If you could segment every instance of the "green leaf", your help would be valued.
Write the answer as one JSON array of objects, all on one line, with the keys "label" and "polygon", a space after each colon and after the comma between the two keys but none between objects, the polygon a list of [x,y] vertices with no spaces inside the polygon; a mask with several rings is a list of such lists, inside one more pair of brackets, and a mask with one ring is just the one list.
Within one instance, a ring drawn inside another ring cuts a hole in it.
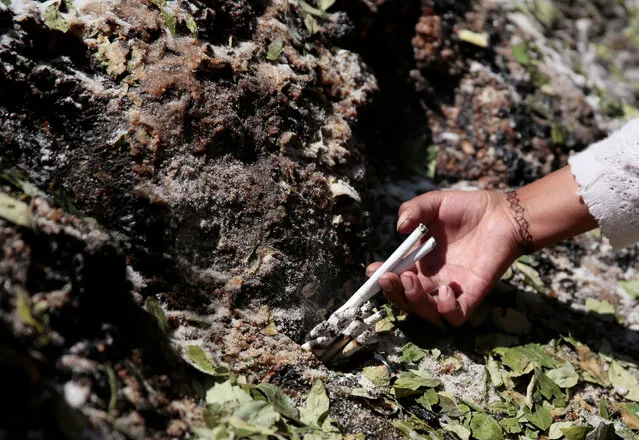
[{"label": "green leaf", "polygon": [[542,406],[538,406],[533,413],[528,407],[524,407],[524,414],[529,422],[536,426],[543,431],[547,430],[553,422],[553,417],[549,410],[548,410]]},{"label": "green leaf", "polygon": [[486,368],[490,377],[492,384],[496,387],[503,385],[503,380],[500,367],[498,363],[494,360],[492,356],[488,356],[487,362],[486,364]]},{"label": "green leaf", "polygon": [[577,384],[579,380],[579,376],[574,367],[571,363],[567,362],[563,366],[547,371],[546,375],[561,388],[569,388],[573,387]]},{"label": "green leaf", "polygon": [[300,408],[301,421],[306,424],[315,425],[321,427],[328,414],[330,401],[322,381],[318,379],[313,384],[308,396],[307,396],[305,408]]},{"label": "green leaf", "polygon": [[426,149],[426,153],[427,173],[426,177],[432,179],[435,177],[437,166],[437,155],[439,148],[435,145],[431,145]]},{"label": "green leaf", "polygon": [[265,427],[269,429],[281,419],[280,415],[273,407],[273,406],[264,401],[258,401],[252,400],[241,405],[232,415],[235,416],[251,425]]},{"label": "green leaf", "polygon": [[493,417],[485,413],[479,413],[473,414],[470,425],[473,437],[479,440],[499,440],[503,439],[502,431],[500,426]]},{"label": "green leaf", "polygon": [[564,435],[560,429],[565,429],[574,426],[574,422],[555,422],[550,426],[548,436],[548,440],[555,440],[560,439]]},{"label": "green leaf", "polygon": [[34,328],[38,333],[42,333],[44,330],[44,326],[33,316],[29,302],[27,294],[23,289],[19,289],[17,293],[17,301],[16,308],[19,316],[24,323]]},{"label": "green leaf", "polygon": [[595,298],[587,298],[585,302],[585,306],[587,310],[598,313],[604,315],[615,314],[615,309],[613,305],[606,301],[594,299]]},{"label": "green leaf", "polygon": [[430,411],[432,411],[432,406],[439,403],[439,395],[434,389],[430,388],[423,395],[414,401],[420,404],[425,408]]},{"label": "green leaf", "polygon": [[605,397],[601,397],[599,401],[598,408],[598,410],[599,416],[605,419],[609,419],[610,415],[607,406]]},{"label": "green leaf", "polygon": [[392,422],[393,426],[405,435],[412,440],[427,440],[426,438],[418,433],[418,427],[408,421],[402,420],[393,420]]},{"label": "green leaf", "polygon": [[545,293],[547,289],[545,287],[540,275],[537,270],[526,264],[521,263],[520,261],[515,261],[514,266],[524,275],[526,284],[532,287],[536,290],[541,293]]},{"label": "green leaf", "polygon": [[147,312],[154,316],[160,328],[165,334],[169,332],[170,329],[168,321],[161,306],[156,300],[149,296],[146,299],[144,306]]},{"label": "green leaf", "polygon": [[263,392],[267,399],[279,413],[292,420],[299,420],[299,413],[292,399],[285,394],[280,388],[272,384],[262,383],[255,387],[262,392]]},{"label": "green leaf", "polygon": [[560,428],[560,430],[566,438],[566,440],[584,440],[588,432],[592,431],[593,428],[586,426],[574,426],[567,428]]},{"label": "green leaf", "polygon": [[320,9],[316,8],[313,7],[304,1],[302,0],[298,0],[298,3],[301,9],[308,14],[321,18],[326,17],[326,12]]},{"label": "green leaf", "polygon": [[202,348],[196,345],[189,345],[186,349],[187,360],[197,369],[202,372],[217,377],[227,376],[229,372],[228,368],[214,365],[208,358]]},{"label": "green leaf", "polygon": [[273,61],[277,60],[282,52],[283,48],[283,41],[281,37],[277,37],[269,46],[267,52],[267,56],[266,54],[267,59]]},{"label": "green leaf", "polygon": [[470,437],[471,431],[462,425],[454,422],[448,423],[443,423],[442,421],[441,425],[444,430],[448,432],[451,432],[455,434],[462,440],[468,440]]},{"label": "green leaf", "polygon": [[106,364],[105,368],[107,375],[107,379],[109,387],[110,397],[109,396],[108,411],[109,413],[114,410],[117,402],[117,382],[115,373],[111,365]]},{"label": "green leaf", "polygon": [[616,436],[614,425],[601,422],[595,429],[587,434],[585,438],[587,440],[615,440]]},{"label": "green leaf", "polygon": [[193,37],[193,38],[197,39],[198,38],[198,34],[199,32],[197,24],[195,20],[191,14],[186,13],[185,16],[185,22],[187,27],[191,33]]},{"label": "green leaf", "polygon": [[554,382],[538,368],[535,368],[535,377],[537,381],[537,386],[541,393],[546,399],[551,400],[553,397],[558,399],[561,401],[565,400],[565,396],[557,384]]},{"label": "green leaf", "polygon": [[526,316],[520,312],[511,308],[507,308],[504,312],[504,309],[500,307],[491,308],[491,318],[496,328],[504,332],[515,335],[522,335],[529,334],[532,329],[530,322]]},{"label": "green leaf", "polygon": [[384,387],[389,385],[390,381],[390,374],[387,367],[383,365],[373,366],[366,367],[362,370],[362,374],[375,385],[379,387]]},{"label": "green leaf", "polygon": [[518,420],[512,417],[507,417],[509,418],[504,418],[499,421],[500,425],[505,432],[509,434],[516,434],[521,432],[521,426]]},{"label": "green leaf", "polygon": [[17,225],[33,229],[33,225],[29,207],[26,203],[17,200],[5,194],[0,192],[0,217]]},{"label": "green leaf", "polygon": [[238,406],[241,404],[248,402],[252,400],[251,396],[240,387],[235,385],[232,385],[230,379],[224,382],[215,384],[215,385],[206,391],[206,402],[209,404],[218,404],[222,405],[226,404],[230,404],[230,406]]},{"label": "green leaf", "polygon": [[421,388],[433,388],[438,386],[442,383],[440,380],[431,376],[427,371],[415,369],[413,370],[400,373],[393,385],[393,388],[397,397],[402,397],[413,394]]},{"label": "green leaf", "polygon": [[67,32],[69,29],[69,25],[66,19],[61,15],[60,10],[61,2],[54,2],[47,7],[44,13],[44,22],[50,29],[57,30],[63,32]]},{"label": "green leaf", "polygon": [[350,395],[353,396],[358,397],[362,397],[368,399],[375,399],[375,397],[368,392],[365,388],[360,387],[356,387],[351,390]]},{"label": "green leaf", "polygon": [[171,35],[175,36],[176,32],[177,20],[176,15],[172,12],[165,8],[161,8],[160,10],[165,25],[171,34]]},{"label": "green leaf", "polygon": [[319,25],[316,19],[310,14],[306,14],[304,18],[304,23],[306,28],[310,35],[312,35],[316,34],[319,30]]},{"label": "green leaf", "polygon": [[266,428],[259,426],[253,425],[239,418],[234,416],[229,416],[228,421],[229,425],[236,429],[234,430],[238,437],[246,437],[254,435],[266,435],[266,436],[275,434],[275,430]]},{"label": "green leaf", "polygon": [[400,358],[400,363],[413,363],[418,361],[425,357],[426,353],[425,351],[413,343],[409,342],[402,347],[402,354]]},{"label": "green leaf", "polygon": [[503,363],[516,373],[522,373],[531,362],[537,367],[555,368],[555,364],[552,358],[546,353],[541,345],[537,344],[528,344],[525,346],[520,346],[509,348],[500,347],[495,349],[494,352],[500,356]]},{"label": "green leaf", "polygon": [[467,42],[476,46],[484,48],[488,47],[488,34],[484,32],[480,33],[474,32],[469,30],[463,29],[458,32],[458,37],[459,35],[460,40]]},{"label": "green leaf", "polygon": [[638,299],[639,297],[639,279],[635,280],[625,281],[622,281],[619,283],[622,288],[634,299]]},{"label": "green leaf", "polygon": [[528,55],[528,46],[526,42],[523,42],[518,44],[511,46],[511,50],[514,58],[517,62],[525,66],[530,63],[530,58]]},{"label": "green leaf", "polygon": [[611,362],[608,373],[610,381],[615,388],[615,390],[625,398],[639,403],[639,383],[636,378],[616,361]]},{"label": "green leaf", "polygon": [[331,7],[335,2],[337,0],[317,0],[317,3],[320,10],[325,11]]}]

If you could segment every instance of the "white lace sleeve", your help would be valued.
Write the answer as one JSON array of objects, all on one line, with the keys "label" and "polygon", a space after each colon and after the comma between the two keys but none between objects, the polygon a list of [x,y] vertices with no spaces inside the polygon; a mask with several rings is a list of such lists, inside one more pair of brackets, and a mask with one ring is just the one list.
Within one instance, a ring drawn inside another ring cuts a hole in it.
[{"label": "white lace sleeve", "polygon": [[580,186],[578,192],[588,207],[590,212],[597,221],[603,234],[608,237],[614,249],[626,247],[639,241],[639,118],[631,121],[605,139],[592,145],[587,149],[571,157],[569,161],[573,175]]}]

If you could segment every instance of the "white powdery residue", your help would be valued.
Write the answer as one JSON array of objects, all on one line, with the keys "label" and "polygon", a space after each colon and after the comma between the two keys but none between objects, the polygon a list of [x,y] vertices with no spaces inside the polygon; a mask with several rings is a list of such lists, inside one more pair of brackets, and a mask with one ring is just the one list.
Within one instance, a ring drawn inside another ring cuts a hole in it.
[{"label": "white powdery residue", "polygon": [[31,0],[12,0],[9,5],[9,9],[16,15],[16,20],[19,20],[20,18],[25,16],[38,14],[42,5],[39,2]]}]

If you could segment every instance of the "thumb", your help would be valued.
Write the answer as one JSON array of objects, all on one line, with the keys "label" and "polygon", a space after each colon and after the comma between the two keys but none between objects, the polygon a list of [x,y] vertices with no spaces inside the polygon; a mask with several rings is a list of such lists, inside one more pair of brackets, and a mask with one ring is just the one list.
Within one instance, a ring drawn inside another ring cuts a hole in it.
[{"label": "thumb", "polygon": [[432,191],[412,199],[402,204],[399,209],[399,218],[397,224],[397,230],[401,233],[410,233],[421,223],[428,225],[436,218],[443,198],[443,193],[440,191]]}]

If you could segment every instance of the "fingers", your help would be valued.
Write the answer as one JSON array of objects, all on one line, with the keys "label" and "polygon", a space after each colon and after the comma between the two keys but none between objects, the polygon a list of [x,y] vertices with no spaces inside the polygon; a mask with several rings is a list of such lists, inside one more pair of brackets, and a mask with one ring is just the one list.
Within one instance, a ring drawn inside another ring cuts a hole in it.
[{"label": "fingers", "polygon": [[438,191],[433,191],[414,198],[402,204],[399,210],[399,218],[397,224],[397,230],[402,233],[410,233],[417,227],[419,223],[430,224],[436,218],[442,198],[442,193]]},{"label": "fingers", "polygon": [[451,326],[458,327],[464,323],[467,317],[464,309],[456,297],[450,286],[446,285],[441,285],[438,290],[437,307],[438,314],[447,321]]},{"label": "fingers", "polygon": [[386,273],[380,278],[379,283],[382,290],[388,299],[388,300],[401,309],[410,312],[404,293],[404,288],[399,276],[393,273]]},{"label": "fingers", "polygon": [[423,284],[420,280],[417,275],[411,272],[405,272],[400,277],[404,290],[405,300],[409,308],[407,311],[411,312],[417,315],[421,318],[437,325],[441,322],[437,310],[437,302],[424,288]]}]

